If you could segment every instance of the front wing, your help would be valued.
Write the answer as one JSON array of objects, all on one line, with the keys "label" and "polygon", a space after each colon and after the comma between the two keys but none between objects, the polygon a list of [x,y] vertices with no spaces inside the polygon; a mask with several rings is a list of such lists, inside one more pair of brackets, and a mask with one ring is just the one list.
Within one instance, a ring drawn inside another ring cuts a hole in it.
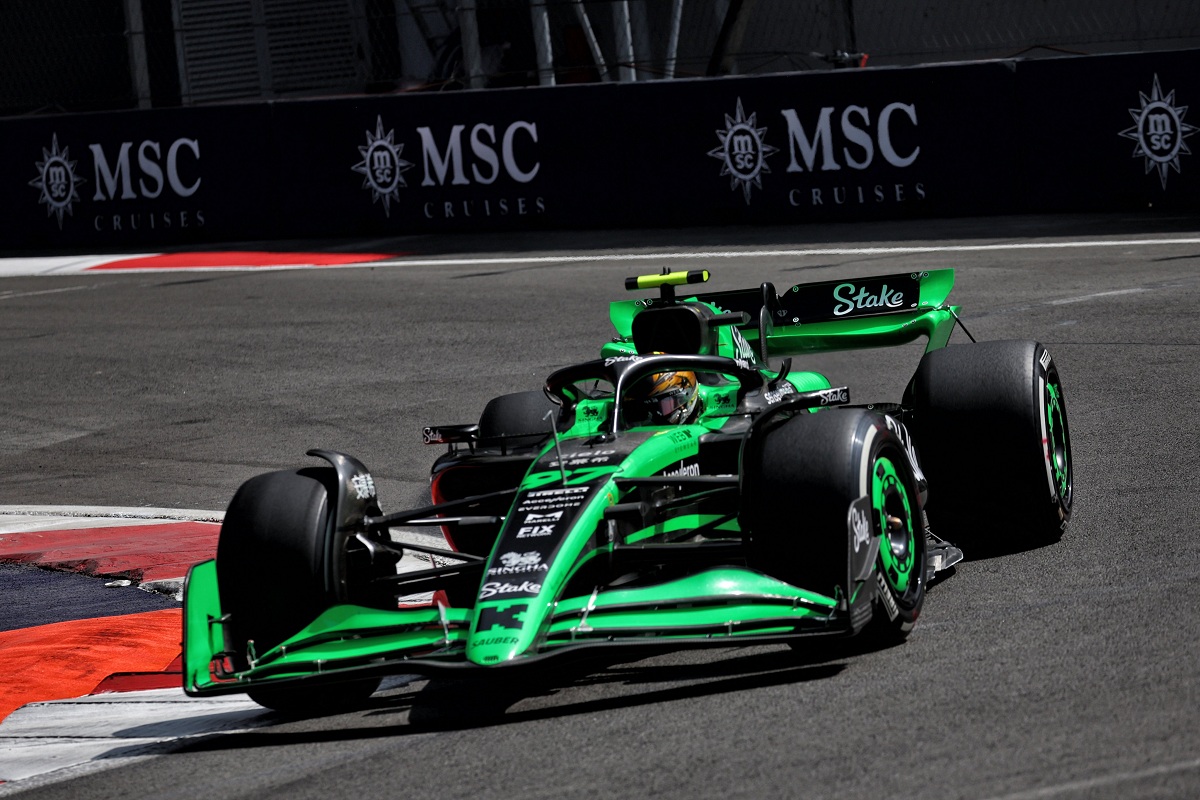
[{"label": "front wing", "polygon": [[779,642],[806,636],[850,634],[850,616],[844,601],[804,590],[741,567],[720,567],[652,586],[615,589],[561,600],[544,610],[544,623],[537,647],[516,659],[488,664],[470,658],[473,642],[507,634],[504,628],[471,631],[473,609],[443,606],[382,610],[352,605],[335,605],[279,646],[254,658],[249,669],[234,672],[227,648],[214,560],[195,565],[190,571],[184,589],[184,689],[189,695],[200,696],[245,691],[251,687],[374,675],[490,672],[589,655],[600,649],[647,655],[646,651]]}]

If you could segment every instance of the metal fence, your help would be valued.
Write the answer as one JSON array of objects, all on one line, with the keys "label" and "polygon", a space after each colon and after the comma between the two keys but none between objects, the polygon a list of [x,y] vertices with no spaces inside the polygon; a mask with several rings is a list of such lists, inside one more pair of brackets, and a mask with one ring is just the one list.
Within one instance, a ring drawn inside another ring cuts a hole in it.
[{"label": "metal fence", "polygon": [[88,0],[11,0],[0,5],[0,115],[174,106],[304,96],[668,79],[729,74],[753,74],[946,61],[1200,47],[1200,4],[1173,0],[1020,0],[963,2],[959,0]]}]

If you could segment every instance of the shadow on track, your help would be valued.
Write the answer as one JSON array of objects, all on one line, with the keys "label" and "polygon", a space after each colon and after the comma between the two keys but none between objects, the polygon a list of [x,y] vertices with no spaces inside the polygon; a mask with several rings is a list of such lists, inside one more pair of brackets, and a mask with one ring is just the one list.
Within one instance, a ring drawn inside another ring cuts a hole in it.
[{"label": "shadow on track", "polygon": [[[833,679],[847,667],[843,659],[864,650],[844,642],[801,653],[784,648],[700,663],[667,665],[638,662],[613,666],[591,663],[592,672],[583,673],[585,665],[578,665],[569,673],[539,674],[503,679],[437,680],[415,685],[414,690],[379,695],[355,714],[360,724],[321,730],[295,730],[301,719],[272,713],[277,725],[248,732],[222,734],[187,743],[174,751],[184,753],[285,745],[360,740],[443,731],[473,729],[674,702],[793,683]],[[616,687],[652,687],[662,684],[671,685],[618,695]],[[510,710],[521,703],[533,706]]]}]

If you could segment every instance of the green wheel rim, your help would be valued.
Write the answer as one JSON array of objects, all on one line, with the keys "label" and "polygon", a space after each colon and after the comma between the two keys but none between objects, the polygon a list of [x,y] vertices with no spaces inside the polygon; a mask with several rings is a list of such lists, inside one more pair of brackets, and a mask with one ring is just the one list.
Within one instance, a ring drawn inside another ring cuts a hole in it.
[{"label": "green wheel rim", "polygon": [[912,507],[907,490],[894,464],[889,458],[881,457],[875,463],[872,478],[872,502],[875,515],[883,535],[880,557],[884,574],[889,586],[899,594],[905,593],[913,576],[916,546]]},{"label": "green wheel rim", "polygon": [[1053,480],[1061,502],[1069,506],[1071,490],[1071,470],[1069,442],[1062,396],[1062,389],[1057,381],[1047,381],[1046,389],[1047,446]]}]

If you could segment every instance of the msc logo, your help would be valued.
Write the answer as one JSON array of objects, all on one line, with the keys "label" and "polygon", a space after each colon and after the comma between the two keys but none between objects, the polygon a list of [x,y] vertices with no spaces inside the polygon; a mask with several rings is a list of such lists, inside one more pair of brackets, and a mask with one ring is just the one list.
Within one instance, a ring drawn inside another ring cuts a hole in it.
[{"label": "msc logo", "polygon": [[1177,173],[1181,172],[1180,156],[1192,153],[1184,140],[1195,133],[1197,128],[1183,121],[1188,106],[1176,106],[1174,90],[1164,96],[1157,74],[1154,75],[1151,95],[1139,92],[1139,107],[1128,109],[1135,125],[1120,132],[1119,136],[1136,141],[1133,158],[1144,158],[1146,173],[1157,170],[1162,188],[1166,189],[1168,173],[1172,169]]},{"label": "msc logo", "polygon": [[746,118],[741,100],[737,99],[735,117],[725,116],[726,129],[716,131],[720,145],[707,154],[724,162],[720,176],[730,175],[730,190],[736,190],[740,185],[747,205],[751,200],[751,186],[762,188],[761,174],[772,172],[766,162],[766,158],[778,150],[774,147],[766,144],[764,140],[767,129],[757,127],[756,112]]},{"label": "msc logo", "polygon": [[[536,152],[539,139],[536,123],[518,120],[500,128],[488,123],[477,123],[468,130],[465,124],[454,124],[441,140],[429,126],[414,128],[420,143],[421,187],[466,186],[502,183],[529,184],[539,173],[541,165]],[[362,159],[350,169],[365,176],[362,188],[371,190],[374,202],[382,201],[386,215],[390,216],[390,203],[400,201],[399,189],[408,187],[402,173],[418,165],[403,158],[404,142],[397,143],[395,129],[388,130],[385,135],[381,116],[377,116],[376,132],[366,131],[367,145],[357,147]],[[508,198],[498,200],[497,206],[499,213],[508,213]],[[520,213],[525,213],[526,201],[522,198],[515,203]],[[472,209],[469,205],[459,209],[464,216],[471,216]],[[474,210],[490,215],[492,206],[488,205]],[[446,208],[444,216],[455,217],[454,208]],[[545,209],[540,198],[536,204],[540,212]],[[427,203],[426,215],[433,218]]]},{"label": "msc logo", "polygon": [[40,190],[39,202],[47,205],[47,215],[57,216],[58,228],[62,229],[64,213],[73,215],[73,203],[80,200],[76,187],[85,181],[75,173],[77,162],[70,159],[67,146],[60,151],[56,132],[52,138],[52,148],[48,151],[43,147],[43,159],[35,164],[39,176],[29,181],[29,185]]},{"label": "msc logo", "polygon": [[351,169],[365,176],[362,188],[371,190],[373,202],[382,202],[386,217],[390,215],[390,205],[392,201],[399,201],[399,188],[408,186],[401,174],[415,165],[401,157],[404,145],[395,143],[393,129],[384,134],[381,116],[378,116],[374,136],[370,131],[366,131],[367,145],[357,148],[364,159]]},{"label": "msc logo", "polygon": [[[157,141],[144,140],[136,144],[132,141],[121,142],[115,156],[100,143],[91,143],[87,146],[92,158],[93,193],[90,200],[98,203],[133,200],[155,200],[167,190],[178,198],[191,198],[198,190],[203,179],[197,174],[200,160],[200,142],[196,139],[181,137],[164,146]],[[47,205],[48,215],[55,215],[61,231],[64,215],[73,215],[73,204],[81,200],[77,187],[86,182],[78,173],[76,160],[70,158],[67,146],[60,149],[54,132],[50,151],[42,147],[43,159],[34,163],[38,174],[29,184],[40,191],[39,202]],[[125,219],[133,230],[137,228],[137,217],[122,212],[111,216],[97,215],[93,224],[98,231],[102,219],[114,230],[121,230],[121,220]],[[159,211],[158,215],[164,224],[172,225],[171,211]],[[181,227],[187,227],[186,219],[189,212],[185,211],[178,216]],[[202,215],[197,211],[195,219],[202,225]],[[155,223],[148,214],[145,218],[153,228]],[[136,167],[131,158],[136,152]]]}]

